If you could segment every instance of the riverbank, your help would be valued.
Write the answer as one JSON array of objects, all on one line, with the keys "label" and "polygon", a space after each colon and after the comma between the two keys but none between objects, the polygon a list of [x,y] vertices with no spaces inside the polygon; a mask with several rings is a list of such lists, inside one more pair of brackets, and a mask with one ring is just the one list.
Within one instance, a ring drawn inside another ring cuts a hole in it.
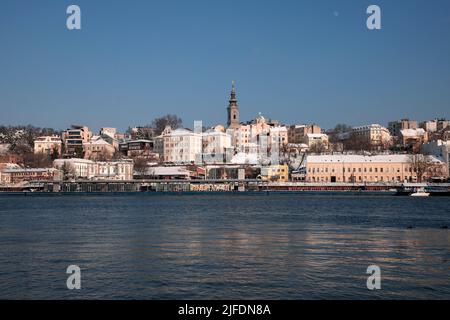
[{"label": "riverbank", "polygon": [[0,193],[96,193],[100,194],[107,193],[153,193],[151,192],[163,193],[172,192],[177,193],[181,192],[186,193],[217,193],[262,192],[348,192],[358,193],[363,192],[386,193],[393,193],[406,189],[413,190],[417,188],[426,188],[430,193],[442,195],[450,194],[450,184],[438,183],[433,184],[405,183],[321,183],[291,182],[277,183],[259,180],[139,180],[119,181],[120,180],[104,181],[78,180],[80,181],[32,181],[18,185],[0,186]]}]

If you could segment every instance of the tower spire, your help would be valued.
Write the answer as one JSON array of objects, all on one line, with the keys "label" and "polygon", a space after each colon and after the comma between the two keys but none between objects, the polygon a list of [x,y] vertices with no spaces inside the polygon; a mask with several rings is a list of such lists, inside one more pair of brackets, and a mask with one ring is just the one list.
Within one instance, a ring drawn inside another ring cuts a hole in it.
[{"label": "tower spire", "polygon": [[229,103],[230,101],[230,106],[237,106],[236,89],[235,85],[235,81],[233,79],[232,83],[232,87],[230,97]]},{"label": "tower spire", "polygon": [[227,120],[228,127],[235,129],[235,128],[239,127],[239,110],[237,102],[236,93],[235,81],[233,79],[232,83],[232,87],[230,95],[229,105],[227,109],[228,113],[228,122]]}]

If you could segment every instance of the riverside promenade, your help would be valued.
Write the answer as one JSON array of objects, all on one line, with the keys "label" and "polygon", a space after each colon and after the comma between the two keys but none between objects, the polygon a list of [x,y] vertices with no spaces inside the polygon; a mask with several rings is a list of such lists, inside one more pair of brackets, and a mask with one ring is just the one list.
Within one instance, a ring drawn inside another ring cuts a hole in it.
[{"label": "riverside promenade", "polygon": [[[205,180],[101,180],[97,181],[87,180],[59,181],[33,181],[21,183],[20,185],[4,185],[0,186],[0,192],[28,192],[63,193],[81,192],[88,193],[102,193],[113,192],[118,193],[122,192],[126,193],[135,192],[233,192],[258,191],[262,192],[267,191],[315,191],[319,192],[328,191],[369,191],[378,192],[394,191],[402,187],[404,183],[393,182],[391,183],[318,183],[296,182],[273,182],[256,179],[248,179],[244,180],[232,179],[225,180],[207,179]],[[420,184],[408,183],[408,185],[426,186],[433,188],[450,191],[450,184],[441,183],[431,184]]]}]

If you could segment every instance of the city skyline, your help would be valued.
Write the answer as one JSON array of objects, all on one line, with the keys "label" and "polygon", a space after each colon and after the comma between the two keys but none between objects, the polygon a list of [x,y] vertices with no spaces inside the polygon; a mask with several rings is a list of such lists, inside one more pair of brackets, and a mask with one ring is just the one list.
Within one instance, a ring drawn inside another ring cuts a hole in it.
[{"label": "city skyline", "polygon": [[195,120],[201,120],[208,126],[226,123],[226,111],[232,79],[236,81],[241,120],[252,120],[259,113],[287,124],[316,123],[329,129],[339,122],[355,126],[373,123],[385,125],[392,120],[408,118],[420,121],[448,117],[450,94],[446,87],[450,80],[450,43],[442,41],[450,36],[449,2],[437,1],[431,6],[425,1],[412,1],[406,11],[403,4],[377,1],[382,10],[382,30],[370,31],[365,27],[367,2],[338,3],[334,1],[267,3],[263,5],[252,1],[211,4],[203,1],[188,3],[136,2],[124,9],[119,0],[105,5],[83,1],[75,2],[82,8],[83,30],[70,31],[65,28],[67,1],[49,1],[24,4],[20,1],[6,1],[2,6],[0,39],[5,47],[1,54],[0,97],[1,125],[31,125],[64,129],[73,123],[80,123],[96,129],[106,126],[116,127],[123,131],[129,126],[146,125],[154,118],[170,112],[182,118],[184,126],[191,127]]}]

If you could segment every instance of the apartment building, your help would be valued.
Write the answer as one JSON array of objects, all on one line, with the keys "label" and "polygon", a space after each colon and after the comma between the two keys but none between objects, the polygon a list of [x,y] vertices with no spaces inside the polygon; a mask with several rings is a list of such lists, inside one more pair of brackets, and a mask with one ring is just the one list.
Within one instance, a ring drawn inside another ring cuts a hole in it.
[{"label": "apartment building", "polygon": [[170,128],[166,128],[163,133],[163,160],[167,163],[193,163],[202,155],[202,133],[194,133],[193,131],[186,129],[177,129],[173,130]]},{"label": "apartment building", "polygon": [[116,150],[114,146],[98,136],[94,136],[90,141],[83,143],[84,158],[92,160],[108,160],[112,158]]},{"label": "apartment building", "polygon": [[87,126],[72,125],[70,129],[65,130],[62,135],[65,150],[64,151],[64,155],[67,157],[77,155],[78,157],[83,150],[83,144],[89,142],[92,136],[92,133]]},{"label": "apartment building", "polygon": [[393,121],[388,123],[388,129],[391,136],[395,137],[399,137],[400,133],[401,130],[412,129],[416,129],[418,128],[417,121],[415,121],[408,119],[402,119],[399,121]]},{"label": "apartment building", "polygon": [[[202,157],[201,162],[208,164],[218,164],[227,163],[227,154],[231,155],[232,147],[231,142],[232,138],[229,134],[225,132],[225,127],[218,125],[202,133]],[[231,158],[230,155],[228,158]]]},{"label": "apartment building", "polygon": [[367,125],[355,127],[352,129],[351,134],[352,137],[360,138],[362,142],[366,143],[373,146],[382,146],[391,142],[391,136],[388,129],[378,124],[370,124],[372,125]]},{"label": "apartment building", "polygon": [[288,139],[289,143],[298,144],[299,144],[303,143],[304,139],[304,137],[308,134],[321,134],[322,130],[321,129],[318,125],[314,124],[302,124],[300,125],[293,125],[289,126],[288,131]]},{"label": "apartment building", "polygon": [[58,136],[40,136],[34,140],[34,153],[37,154],[53,155],[54,154],[61,155],[62,147],[62,142],[60,137]]}]

